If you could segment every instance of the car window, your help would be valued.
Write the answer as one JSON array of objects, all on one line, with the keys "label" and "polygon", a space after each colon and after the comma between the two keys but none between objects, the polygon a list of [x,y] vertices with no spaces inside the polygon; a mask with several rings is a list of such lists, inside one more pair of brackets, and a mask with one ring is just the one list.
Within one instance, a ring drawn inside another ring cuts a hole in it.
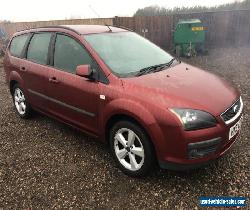
[{"label": "car window", "polygon": [[41,64],[47,64],[47,62],[48,52],[51,35],[51,33],[37,33],[39,34],[34,34],[30,42],[27,54],[27,59],[35,62]]},{"label": "car window", "polygon": [[11,40],[10,51],[11,55],[18,57],[21,57],[22,52],[26,42],[29,36],[29,34],[23,34],[25,35],[21,35],[14,37],[12,41]]},{"label": "car window", "polygon": [[103,33],[84,35],[85,40],[87,41],[98,54],[111,70],[114,74],[120,77],[135,76],[142,69],[161,64],[165,64],[171,61],[173,58],[170,54],[166,52],[159,47],[148,40],[137,34],[133,32],[119,32],[117,33]]},{"label": "car window", "polygon": [[96,68],[96,65],[94,61],[84,47],[74,39],[66,35],[58,34],[56,40],[54,54],[54,66],[67,72],[75,74],[76,70],[76,67],[79,65],[87,64],[91,65],[92,68]]}]

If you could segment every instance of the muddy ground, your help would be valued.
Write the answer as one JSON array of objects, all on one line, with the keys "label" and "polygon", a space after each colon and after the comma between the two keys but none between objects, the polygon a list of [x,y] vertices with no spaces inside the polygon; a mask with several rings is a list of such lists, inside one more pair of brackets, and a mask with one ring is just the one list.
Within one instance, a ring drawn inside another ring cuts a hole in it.
[{"label": "muddy ground", "polygon": [[159,170],[149,177],[142,179],[135,179],[126,176],[117,168],[110,155],[106,146],[75,130],[63,124],[42,115],[35,115],[31,120],[22,120],[15,113],[9,91],[4,81],[4,70],[0,66],[0,199],[0,208],[30,208],[34,209],[71,208],[128,209],[137,209],[141,208],[148,209],[199,209],[198,198],[202,196],[245,196],[249,198],[250,186],[250,88],[250,47],[236,48],[213,49],[209,51],[209,55],[190,59],[182,59],[187,62],[215,73],[231,81],[241,91],[245,106],[241,137],[233,146],[229,153],[217,162],[206,168],[183,173],[163,170]]}]

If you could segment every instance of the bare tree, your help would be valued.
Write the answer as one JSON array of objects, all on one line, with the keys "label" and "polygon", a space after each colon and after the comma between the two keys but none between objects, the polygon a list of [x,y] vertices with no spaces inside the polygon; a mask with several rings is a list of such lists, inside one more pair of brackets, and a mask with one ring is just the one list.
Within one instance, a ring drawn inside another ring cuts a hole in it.
[{"label": "bare tree", "polygon": [[151,6],[139,9],[138,9],[134,15],[135,16],[158,16],[174,14],[186,13],[197,12],[217,11],[222,10],[233,10],[246,9],[250,9],[250,0],[245,0],[243,1],[234,1],[236,2],[221,5],[212,7],[197,6],[191,7],[176,7],[172,9],[167,9],[163,7],[155,6]]}]

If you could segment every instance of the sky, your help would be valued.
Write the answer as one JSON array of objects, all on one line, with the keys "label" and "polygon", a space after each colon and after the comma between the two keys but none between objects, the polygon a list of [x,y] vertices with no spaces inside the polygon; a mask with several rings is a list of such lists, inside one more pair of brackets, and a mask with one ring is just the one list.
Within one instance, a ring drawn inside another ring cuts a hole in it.
[{"label": "sky", "polygon": [[84,18],[95,18],[99,17],[94,13],[97,12],[100,17],[128,16],[132,16],[138,8],[142,8],[148,6],[155,5],[162,6],[168,8],[179,7],[183,6],[188,7],[200,5],[201,6],[212,6],[227,3],[233,2],[236,0],[125,0],[121,1],[117,0],[51,0],[42,0],[38,1],[34,0],[1,0],[0,6],[0,20],[8,20],[17,22],[30,21],[53,20],[63,19]]}]

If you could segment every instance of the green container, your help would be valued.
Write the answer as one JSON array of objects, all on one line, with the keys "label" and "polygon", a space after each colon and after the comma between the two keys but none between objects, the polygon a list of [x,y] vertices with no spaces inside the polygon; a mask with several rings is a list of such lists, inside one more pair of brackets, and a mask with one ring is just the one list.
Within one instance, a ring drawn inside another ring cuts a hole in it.
[{"label": "green container", "polygon": [[205,29],[202,23],[199,19],[192,19],[188,20],[180,20],[177,25],[174,32],[174,43],[175,49],[177,56],[192,56],[197,54],[197,51],[203,50],[204,52],[205,33]]}]

